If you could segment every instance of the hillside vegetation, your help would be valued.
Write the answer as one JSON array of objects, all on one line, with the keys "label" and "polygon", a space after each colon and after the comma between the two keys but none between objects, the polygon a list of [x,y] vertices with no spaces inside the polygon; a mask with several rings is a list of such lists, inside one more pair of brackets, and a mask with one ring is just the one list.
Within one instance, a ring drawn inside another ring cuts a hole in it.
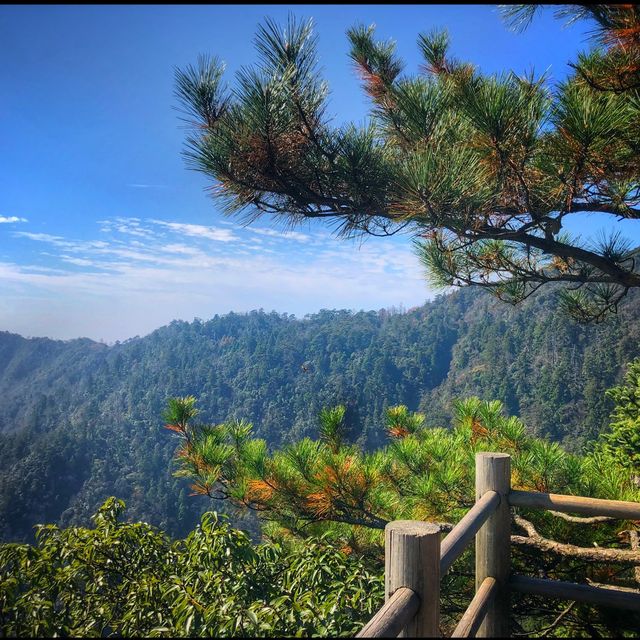
[{"label": "hillside vegetation", "polygon": [[[518,418],[505,416],[501,402],[472,398],[454,403],[453,429],[434,428],[402,405],[386,410],[385,446],[368,453],[344,439],[344,405],[321,411],[319,438],[294,441],[269,454],[264,440],[253,438],[250,424],[238,420],[210,426],[198,422],[197,400],[193,396],[169,399],[165,427],[180,438],[178,475],[190,478],[192,490],[257,511],[265,524],[261,543],[252,545],[246,533],[232,529],[209,512],[186,538],[173,540],[162,531],[145,523],[122,523],[124,502],[110,497],[94,517],[93,528],[39,525],[36,545],[0,543],[0,635],[155,636],[353,636],[383,601],[383,526],[392,519],[427,519],[448,532],[474,503],[474,455],[480,451],[507,451],[512,457],[512,487],[638,501],[637,464],[626,452],[638,453],[637,441],[640,359],[627,370],[623,384],[609,391],[616,404],[615,421],[585,456],[569,455],[556,443],[527,435],[525,426]],[[634,524],[609,518],[582,518],[518,507],[512,512],[511,560],[514,572],[582,583],[607,582],[618,588],[635,588],[640,555],[634,548]],[[623,616],[607,608],[526,595],[512,601],[510,623],[518,636],[545,637],[551,629],[561,637],[625,637],[637,635],[640,614],[629,611]],[[473,548],[467,548],[441,582],[441,631],[448,637],[474,593]]]},{"label": "hillside vegetation", "polygon": [[533,433],[550,437],[575,451],[604,428],[613,405],[603,392],[621,380],[624,365],[640,354],[640,297],[634,295],[622,312],[604,325],[580,326],[568,321],[556,308],[554,292],[537,295],[518,308],[507,307],[481,292],[463,290],[404,313],[324,311],[299,320],[285,314],[256,312],[218,316],[208,321],[174,322],[144,337],[109,346],[84,339],[65,342],[0,333],[0,540],[31,540],[35,523],[84,524],[110,494],[127,501],[129,517],[159,526],[173,535],[186,535],[209,505],[190,496],[187,484],[172,476],[172,459],[177,441],[159,426],[168,396],[196,395],[203,421],[217,423],[234,417],[252,422],[256,436],[264,439],[271,448],[318,433],[320,409],[345,403],[348,439],[369,450],[382,445],[385,408],[401,403],[426,415],[429,425],[450,427],[452,399],[476,395],[487,400],[502,400],[509,415],[518,415]]}]

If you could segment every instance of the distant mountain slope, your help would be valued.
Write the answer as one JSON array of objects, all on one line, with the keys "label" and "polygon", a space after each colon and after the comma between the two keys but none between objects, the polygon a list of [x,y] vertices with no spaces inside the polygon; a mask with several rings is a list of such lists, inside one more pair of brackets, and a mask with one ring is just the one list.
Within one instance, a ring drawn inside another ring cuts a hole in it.
[{"label": "distant mountain slope", "polygon": [[633,296],[620,315],[605,325],[580,327],[556,312],[554,293],[546,292],[513,309],[478,291],[462,290],[405,313],[324,311],[299,321],[285,314],[257,312],[230,315],[190,323],[175,321],[149,335],[109,347],[86,339],[65,342],[0,333],[0,535],[0,539],[26,539],[34,522],[81,523],[108,494],[127,500],[130,517],[156,523],[176,534],[185,533],[208,503],[189,496],[186,484],[173,478],[170,469],[175,440],[162,427],[161,415],[168,395],[197,395],[203,420],[217,422],[233,416],[253,421],[257,433],[275,447],[296,438],[317,434],[317,414],[322,406],[346,403],[351,437],[369,447],[382,442],[381,419],[385,406],[402,403],[425,412],[430,424],[447,424],[451,398],[473,394],[503,400],[511,413],[520,415],[532,430],[577,447],[604,427],[611,406],[602,393],[620,379],[624,364],[640,354],[640,296]]},{"label": "distant mountain slope", "polygon": [[577,449],[588,439],[593,439],[607,424],[612,403],[603,396],[605,391],[619,381],[624,364],[640,355],[640,296],[634,294],[618,315],[604,324],[583,326],[570,321],[556,309],[554,294],[548,292],[533,297],[519,308],[505,305],[488,296],[478,296],[460,323],[446,381],[423,394],[420,409],[436,417],[448,415],[451,398],[479,395],[487,399],[501,399],[506,405],[510,413],[521,417],[533,432],[564,442],[565,447]]}]

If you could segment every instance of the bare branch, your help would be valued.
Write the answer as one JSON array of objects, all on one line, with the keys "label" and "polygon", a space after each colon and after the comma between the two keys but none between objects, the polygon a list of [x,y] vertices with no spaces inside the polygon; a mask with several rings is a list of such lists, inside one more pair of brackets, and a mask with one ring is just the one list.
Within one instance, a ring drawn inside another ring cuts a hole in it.
[{"label": "bare branch", "polygon": [[549,511],[549,513],[557,517],[559,517],[569,522],[581,524],[593,524],[605,522],[614,520],[614,518],[606,516],[598,516],[588,517],[572,516],[568,514],[561,512],[553,511]]},{"label": "bare branch", "polygon": [[528,533],[528,537],[513,535],[511,539],[512,544],[529,548],[534,548],[540,551],[551,553],[562,556],[580,559],[590,562],[601,562],[621,564],[626,564],[632,566],[640,566],[640,551],[632,550],[593,548],[587,548],[558,542],[545,538],[539,534],[532,523],[517,515],[514,518],[514,522]]}]

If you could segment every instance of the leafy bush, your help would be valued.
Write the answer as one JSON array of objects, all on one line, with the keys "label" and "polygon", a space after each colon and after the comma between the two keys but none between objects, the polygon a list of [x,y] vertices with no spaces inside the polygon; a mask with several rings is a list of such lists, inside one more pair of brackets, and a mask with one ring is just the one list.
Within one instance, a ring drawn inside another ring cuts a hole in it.
[{"label": "leafy bush", "polygon": [[62,528],[52,525],[38,526],[37,545],[7,544],[0,546],[0,636],[136,636],[159,637],[186,636],[222,637],[235,636],[267,636],[354,635],[383,601],[383,581],[380,570],[369,571],[362,562],[318,539],[306,540],[303,545],[266,542],[254,546],[246,534],[220,521],[215,513],[205,513],[199,526],[184,539],[172,541],[162,532],[144,523],[125,523],[120,520],[125,503],[110,497],[94,517],[95,528]]}]

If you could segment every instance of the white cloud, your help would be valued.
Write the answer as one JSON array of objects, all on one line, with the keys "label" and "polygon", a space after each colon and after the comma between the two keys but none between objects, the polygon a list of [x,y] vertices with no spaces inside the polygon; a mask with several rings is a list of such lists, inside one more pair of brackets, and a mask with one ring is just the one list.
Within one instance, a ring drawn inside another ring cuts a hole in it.
[{"label": "white cloud", "polygon": [[137,236],[143,238],[153,238],[155,235],[153,231],[142,226],[138,218],[127,218],[117,217],[113,219],[99,221],[100,229],[103,233],[110,233],[117,232],[121,234]]},{"label": "white cloud", "polygon": [[44,233],[22,232],[14,232],[13,235],[17,237],[23,237],[40,242],[43,242],[75,252],[89,251],[93,249],[101,249],[109,246],[107,242],[101,241],[85,241],[69,240],[62,237]]},{"label": "white cloud", "polygon": [[161,249],[163,252],[170,253],[189,255],[200,255],[201,253],[198,249],[182,244],[176,243],[162,246]]},{"label": "white cloud", "polygon": [[266,236],[289,240],[293,240],[301,242],[308,242],[311,240],[311,236],[299,232],[291,231],[282,231],[282,232],[270,229],[248,228],[248,230],[254,233]]},{"label": "white cloud", "polygon": [[150,220],[156,224],[165,227],[182,234],[193,237],[197,237],[212,240],[223,242],[230,242],[238,240],[238,236],[230,230],[226,229],[221,229],[214,227],[194,224],[171,222],[167,222],[159,220]]},{"label": "white cloud", "polygon": [[96,266],[94,261],[82,258],[77,258],[69,256],[63,255],[59,258],[65,262],[79,266]]},{"label": "white cloud", "polygon": [[[261,308],[303,315],[325,308],[375,309],[403,305],[407,307],[419,305],[430,295],[418,261],[405,241],[379,239],[360,244],[334,238],[324,231],[306,236],[304,248],[297,244],[299,238],[288,238],[289,244],[278,242],[278,251],[255,242],[259,239],[244,232],[179,222],[117,218],[99,223],[110,232],[103,240],[80,240],[44,233],[14,232],[14,235],[32,240],[34,252],[20,263],[0,262],[0,327],[23,334],[70,338],[82,335],[112,341],[146,333],[177,318],[207,317],[216,314]],[[39,243],[55,248],[48,253],[38,250]],[[41,268],[42,256],[47,257],[47,265]],[[130,230],[147,232],[132,235]]]},{"label": "white cloud", "polygon": [[67,241],[63,238],[59,236],[54,236],[50,234],[43,233],[25,232],[15,232],[13,235],[17,237],[24,237],[32,240],[49,243],[58,246],[71,246],[74,244]]},{"label": "white cloud", "polygon": [[10,223],[25,222],[29,221],[26,218],[14,216],[0,216],[0,223]]}]

